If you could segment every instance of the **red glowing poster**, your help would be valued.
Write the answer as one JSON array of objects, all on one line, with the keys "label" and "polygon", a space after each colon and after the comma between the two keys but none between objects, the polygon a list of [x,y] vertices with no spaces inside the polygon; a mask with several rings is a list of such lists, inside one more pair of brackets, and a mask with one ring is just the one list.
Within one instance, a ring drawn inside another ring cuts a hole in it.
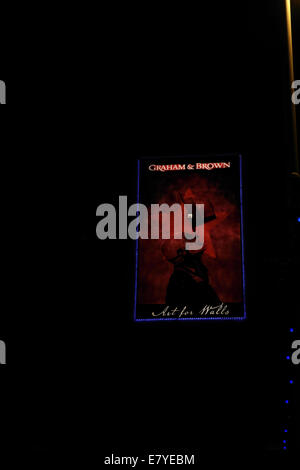
[{"label": "red glowing poster", "polygon": [[[138,163],[138,204],[147,219],[147,223],[141,223],[139,236],[136,242],[136,272],[134,317],[136,321],[193,320],[242,320],[246,319],[245,294],[245,277],[243,235],[242,166],[242,158],[238,155],[211,157],[142,158]],[[192,245],[198,235],[199,245]]]}]

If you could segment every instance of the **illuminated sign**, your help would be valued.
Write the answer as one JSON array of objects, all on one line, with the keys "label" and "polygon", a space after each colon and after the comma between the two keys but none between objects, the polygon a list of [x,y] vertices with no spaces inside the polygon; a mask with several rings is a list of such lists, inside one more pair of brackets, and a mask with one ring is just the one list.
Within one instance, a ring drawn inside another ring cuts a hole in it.
[{"label": "illuminated sign", "polygon": [[[242,170],[242,160],[239,155],[208,158],[203,157],[143,158],[138,163],[138,206],[148,209],[147,231],[143,237],[144,220],[139,224],[139,236],[136,241],[136,269],[134,319],[138,321],[189,320],[242,320],[246,319],[243,231]],[[198,236],[201,241],[196,248],[186,241],[196,241]],[[147,232],[158,234],[149,238]],[[162,208],[154,213],[153,206]],[[164,224],[168,220],[167,229]]]}]

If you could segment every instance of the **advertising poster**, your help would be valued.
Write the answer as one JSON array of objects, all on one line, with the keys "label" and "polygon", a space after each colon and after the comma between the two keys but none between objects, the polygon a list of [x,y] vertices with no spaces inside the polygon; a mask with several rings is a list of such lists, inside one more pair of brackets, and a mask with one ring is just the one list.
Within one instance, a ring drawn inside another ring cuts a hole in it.
[{"label": "advertising poster", "polygon": [[[246,316],[245,295],[245,270],[243,237],[242,156],[227,155],[212,157],[180,157],[164,159],[152,158],[141,159],[138,164],[139,203],[148,208],[148,223],[146,228],[141,221],[141,231],[136,248],[136,289],[135,320],[140,321],[181,320],[244,320]],[[197,233],[197,228],[203,239],[199,246],[187,239],[191,233]],[[169,227],[163,234],[162,225],[164,216]],[[197,212],[203,209],[203,219],[196,222]]]}]

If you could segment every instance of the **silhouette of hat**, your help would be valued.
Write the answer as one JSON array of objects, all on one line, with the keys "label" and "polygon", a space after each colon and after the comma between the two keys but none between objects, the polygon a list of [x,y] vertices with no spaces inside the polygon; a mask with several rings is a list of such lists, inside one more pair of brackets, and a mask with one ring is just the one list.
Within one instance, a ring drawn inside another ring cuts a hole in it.
[{"label": "silhouette of hat", "polygon": [[208,197],[204,195],[200,197],[195,194],[189,187],[188,189],[186,189],[184,193],[179,192],[179,196],[182,203],[185,204],[191,204],[194,206],[197,204],[204,204],[204,223],[206,223],[216,218],[216,217],[213,205]]}]

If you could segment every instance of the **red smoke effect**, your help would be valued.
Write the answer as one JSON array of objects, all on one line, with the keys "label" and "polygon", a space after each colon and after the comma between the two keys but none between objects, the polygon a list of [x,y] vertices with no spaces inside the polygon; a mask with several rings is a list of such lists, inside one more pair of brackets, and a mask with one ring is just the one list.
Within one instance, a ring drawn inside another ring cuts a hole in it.
[{"label": "red smoke effect", "polygon": [[[204,225],[204,242],[211,240],[215,257],[208,256],[209,250],[203,255],[202,260],[208,270],[210,283],[223,303],[242,302],[242,279],[239,196],[231,189],[223,190],[220,185],[211,179],[192,174],[185,178],[179,177],[168,182],[164,187],[160,187],[153,196],[153,203],[165,203],[172,204],[178,201],[178,193],[184,194],[188,190],[192,191],[196,203],[201,204],[209,200],[212,204],[216,215],[216,219]],[[145,304],[165,304],[166,289],[173,270],[173,264],[164,258],[161,248],[163,241],[159,240],[149,240],[139,239],[139,255],[138,278],[139,282],[138,295],[138,303]]]}]

